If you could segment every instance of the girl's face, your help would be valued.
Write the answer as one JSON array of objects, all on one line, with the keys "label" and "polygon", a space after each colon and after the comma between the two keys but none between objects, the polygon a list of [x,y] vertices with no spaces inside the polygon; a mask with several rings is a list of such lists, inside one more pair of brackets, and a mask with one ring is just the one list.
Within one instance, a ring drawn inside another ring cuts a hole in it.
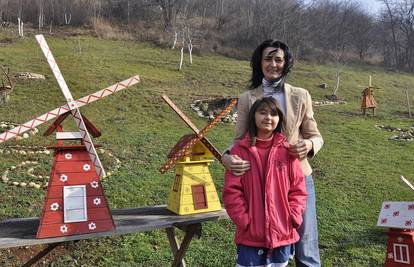
[{"label": "girl's face", "polygon": [[279,116],[276,114],[271,114],[273,113],[271,109],[267,106],[263,106],[256,111],[255,116],[255,121],[257,129],[257,137],[262,138],[269,138],[272,134],[273,132],[276,128],[279,122]]},{"label": "girl's face", "polygon": [[268,47],[263,50],[262,55],[261,66],[264,77],[267,81],[272,81],[276,80],[280,77],[282,76],[283,71],[285,63],[284,56],[284,52],[283,50],[279,48],[279,49],[272,47]]}]

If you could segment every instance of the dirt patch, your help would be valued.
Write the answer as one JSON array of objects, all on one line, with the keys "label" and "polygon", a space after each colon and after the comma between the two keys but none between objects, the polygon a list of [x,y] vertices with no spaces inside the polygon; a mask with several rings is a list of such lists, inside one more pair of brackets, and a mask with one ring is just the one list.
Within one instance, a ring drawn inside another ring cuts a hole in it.
[{"label": "dirt patch", "polygon": [[[0,266],[21,266],[31,259],[36,255],[45,249],[49,245],[37,245],[35,246],[27,246],[23,247],[13,248],[2,250],[0,260]],[[55,248],[48,254],[40,260],[37,264],[32,266],[53,266],[53,262],[58,258],[64,255],[71,255],[71,248],[70,250],[71,243],[66,243],[60,245]]]}]

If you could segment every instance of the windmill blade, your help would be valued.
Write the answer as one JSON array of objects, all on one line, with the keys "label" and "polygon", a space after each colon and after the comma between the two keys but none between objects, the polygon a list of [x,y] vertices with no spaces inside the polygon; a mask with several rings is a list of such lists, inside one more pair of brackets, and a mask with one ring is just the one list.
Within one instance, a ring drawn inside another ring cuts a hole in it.
[{"label": "windmill blade", "polygon": [[[177,161],[181,159],[195,144],[198,140],[202,139],[207,132],[226,114],[230,111],[233,106],[237,103],[237,99],[233,99],[229,105],[218,115],[204,128],[199,132],[195,138],[191,139],[191,141],[186,144],[182,149],[178,150],[176,154],[167,161],[159,170],[162,173],[164,173],[173,167]],[[221,160],[221,153],[220,156],[219,160]]]},{"label": "windmill blade", "polygon": [[414,191],[414,187],[404,176],[400,176],[401,180],[405,183]]},{"label": "windmill blade", "polygon": [[58,83],[65,97],[67,102],[83,140],[83,144],[84,144],[88,152],[90,158],[95,167],[97,174],[102,178],[106,176],[106,174],[101,162],[98,156],[92,141],[86,128],[85,124],[78,108],[76,101],[74,101],[70,91],[49,48],[43,35],[37,35],[35,36],[47,60]]},{"label": "windmill blade", "polygon": [[195,134],[199,134],[199,130],[191,121],[172,101],[166,94],[162,95],[162,98],[174,111],[193,131]]},{"label": "windmill blade", "polygon": [[227,105],[225,109],[210,122],[206,127],[202,129],[198,135],[200,139],[201,138],[204,137],[204,136],[207,132],[209,130],[225,115],[230,111],[235,104],[237,104],[237,99],[235,98],[233,98],[229,105]]},{"label": "windmill blade", "polygon": [[[3,132],[0,136],[0,143],[4,142],[31,129],[35,128],[40,125],[48,121],[53,119],[58,116],[66,113],[70,111],[68,104],[65,104],[44,114],[39,116],[8,131]],[[77,100],[76,101],[77,106],[81,107],[85,105],[122,90],[127,88],[140,82],[140,77],[137,75],[130,78],[110,86],[94,93],[83,97]]]},{"label": "windmill blade", "polygon": [[[162,99],[168,104],[181,119],[192,129],[194,133],[198,135],[200,131],[192,122],[175,104],[166,94],[162,95]],[[204,138],[201,138],[201,142],[208,148],[217,159],[221,162],[221,154],[214,146],[206,137],[202,137]]]}]

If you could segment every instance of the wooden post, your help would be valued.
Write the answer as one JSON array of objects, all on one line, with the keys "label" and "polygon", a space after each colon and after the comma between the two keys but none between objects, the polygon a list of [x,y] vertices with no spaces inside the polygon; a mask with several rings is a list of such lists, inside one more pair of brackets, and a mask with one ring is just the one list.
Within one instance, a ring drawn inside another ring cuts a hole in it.
[{"label": "wooden post", "polygon": [[413,118],[412,117],[411,111],[409,98],[408,89],[406,89],[406,93],[407,103],[409,115],[409,118]]}]

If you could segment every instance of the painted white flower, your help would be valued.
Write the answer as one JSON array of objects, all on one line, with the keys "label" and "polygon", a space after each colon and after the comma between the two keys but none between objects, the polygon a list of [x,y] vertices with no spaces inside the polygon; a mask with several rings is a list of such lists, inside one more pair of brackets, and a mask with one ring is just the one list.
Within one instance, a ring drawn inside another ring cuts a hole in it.
[{"label": "painted white flower", "polygon": [[101,199],[98,197],[96,197],[93,201],[94,205],[100,205],[101,203]]},{"label": "painted white flower", "polygon": [[66,153],[65,155],[65,159],[69,159],[68,160],[72,159],[72,154],[70,153]]},{"label": "painted white flower", "polygon": [[404,239],[401,237],[398,237],[397,240],[399,243],[403,243],[402,242]]},{"label": "painted white flower", "polygon": [[93,187],[91,188],[98,188],[99,185],[97,181],[93,181],[89,184]]},{"label": "painted white flower", "polygon": [[96,224],[93,222],[91,222],[88,226],[90,230],[95,230],[96,228]]},{"label": "painted white flower", "polygon": [[66,182],[68,180],[68,176],[64,174],[63,173],[60,177],[60,181],[62,182]]},{"label": "painted white flower", "polygon": [[85,171],[89,171],[91,168],[92,167],[88,164],[84,164],[86,165],[83,165],[83,170]]},{"label": "painted white flower", "polygon": [[60,225],[60,230],[63,234],[64,233],[68,232],[68,227],[66,225],[62,225],[61,227]]},{"label": "painted white flower", "polygon": [[393,253],[388,253],[388,257],[389,259],[393,259]]},{"label": "painted white flower", "polygon": [[52,203],[50,207],[52,211],[55,211],[59,209],[59,205],[56,201],[55,203]]}]

